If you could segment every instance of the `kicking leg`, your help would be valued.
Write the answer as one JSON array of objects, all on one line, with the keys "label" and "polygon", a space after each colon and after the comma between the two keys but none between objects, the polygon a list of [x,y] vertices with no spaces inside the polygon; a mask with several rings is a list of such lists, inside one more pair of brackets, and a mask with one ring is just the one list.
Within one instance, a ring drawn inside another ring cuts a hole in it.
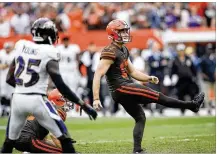
[{"label": "kicking leg", "polygon": [[157,92],[153,90],[152,89],[142,85],[133,83],[134,84],[129,84],[126,86],[122,86],[116,90],[120,92],[120,93],[125,94],[126,98],[128,96],[139,96],[138,102],[141,102],[142,104],[153,103],[157,103],[163,105],[167,107],[176,108],[182,108],[189,109],[194,112],[198,112],[200,107],[203,102],[204,98],[204,94],[203,92],[199,94],[191,101],[184,101],[172,98],[165,95],[163,93]]},{"label": "kicking leg", "polygon": [[133,104],[133,102],[129,103],[125,102],[127,103],[122,104],[122,105],[129,115],[130,115],[134,118],[135,122],[135,124],[133,132],[134,143],[134,147],[133,151],[134,153],[143,151],[141,147],[141,146],[143,135],[144,130],[146,121],[146,117],[143,109],[141,105],[137,104]]}]

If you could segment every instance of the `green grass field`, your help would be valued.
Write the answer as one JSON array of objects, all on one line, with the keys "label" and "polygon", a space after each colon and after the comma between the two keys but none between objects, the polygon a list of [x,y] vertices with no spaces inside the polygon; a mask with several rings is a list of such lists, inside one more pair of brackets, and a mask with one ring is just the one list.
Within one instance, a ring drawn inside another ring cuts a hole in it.
[{"label": "green grass field", "polygon": [[[216,153],[216,122],[215,117],[182,117],[178,118],[148,118],[147,120],[144,137],[142,145],[146,149],[148,153]],[[100,118],[95,121],[91,121],[88,119],[72,118],[74,119],[69,119],[66,123],[71,134],[71,135],[77,142],[75,146],[77,150],[82,153],[132,153],[132,133],[134,122],[132,119],[124,118]],[[0,142],[1,146],[5,135],[5,130],[0,130]],[[0,126],[5,126],[7,121],[6,119],[0,119]]]}]

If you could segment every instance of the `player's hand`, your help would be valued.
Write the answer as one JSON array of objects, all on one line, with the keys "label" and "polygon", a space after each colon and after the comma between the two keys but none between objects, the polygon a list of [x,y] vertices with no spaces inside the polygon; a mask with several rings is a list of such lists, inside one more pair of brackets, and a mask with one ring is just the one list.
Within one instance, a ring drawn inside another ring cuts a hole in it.
[{"label": "player's hand", "polygon": [[97,114],[96,110],[91,107],[90,105],[85,103],[85,104],[81,106],[81,109],[85,111],[89,116],[90,120],[94,119],[95,120],[96,119],[98,114]]},{"label": "player's hand", "polygon": [[149,82],[154,84],[158,84],[159,83],[159,79],[155,76],[150,76]]},{"label": "player's hand", "polygon": [[100,100],[95,100],[93,103],[94,110],[95,109],[98,111],[103,108],[101,103]]}]

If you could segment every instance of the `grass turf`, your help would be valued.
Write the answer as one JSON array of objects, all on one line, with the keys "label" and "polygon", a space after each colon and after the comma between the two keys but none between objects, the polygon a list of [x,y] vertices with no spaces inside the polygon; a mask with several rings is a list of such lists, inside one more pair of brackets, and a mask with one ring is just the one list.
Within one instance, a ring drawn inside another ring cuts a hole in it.
[{"label": "grass turf", "polygon": [[[148,118],[147,121],[142,146],[150,153],[216,153],[216,122],[215,117],[181,117],[177,118]],[[89,119],[73,118],[67,120],[66,124],[71,135],[77,142],[75,146],[78,151],[82,153],[131,153],[133,147],[132,136],[132,132],[134,124],[133,120],[129,118],[100,118],[95,121],[90,121]],[[0,145],[2,145],[3,140],[5,136],[5,130],[0,130]],[[7,119],[0,119],[0,126],[5,126],[7,122]]]}]

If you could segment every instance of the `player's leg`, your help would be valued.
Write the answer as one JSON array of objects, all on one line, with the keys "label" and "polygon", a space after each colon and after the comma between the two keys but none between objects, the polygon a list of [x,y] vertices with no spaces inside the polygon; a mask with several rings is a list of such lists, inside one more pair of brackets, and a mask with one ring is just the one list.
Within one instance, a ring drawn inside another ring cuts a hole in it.
[{"label": "player's leg", "polygon": [[204,99],[204,93],[201,93],[196,96],[193,101],[184,101],[172,98],[165,95],[163,93],[152,90],[152,89],[142,85],[133,83],[134,84],[129,84],[125,86],[122,86],[116,90],[122,94],[123,95],[124,93],[126,97],[133,95],[139,96],[138,98],[140,99],[137,101],[143,103],[141,104],[153,103],[157,103],[163,105],[167,107],[176,108],[183,108],[192,110],[193,112],[197,112]]},{"label": "player's leg", "polygon": [[137,104],[133,104],[132,102],[125,102],[123,103],[122,104],[122,105],[129,115],[130,115],[134,118],[135,122],[134,131],[133,129],[134,146],[133,152],[135,153],[137,152],[141,152],[143,151],[141,146],[143,135],[144,130],[146,121],[146,117],[143,109],[141,105]]},{"label": "player's leg", "polygon": [[32,139],[30,149],[31,150],[27,152],[36,153],[62,153],[62,149],[50,144],[45,141],[36,139]]},{"label": "player's leg", "polygon": [[[186,90],[184,86],[186,85],[182,86],[181,84],[178,84],[177,87],[177,96],[179,100],[184,100],[186,94]],[[181,112],[183,116],[184,115],[185,109],[183,108],[181,108]]]},{"label": "player's leg", "polygon": [[60,140],[62,148],[62,151],[65,153],[75,153],[75,150],[73,146],[72,141],[68,133],[68,131],[64,123],[58,114],[52,103],[50,103],[48,99],[40,97],[38,102],[39,104],[36,109],[35,107],[34,115],[35,117],[39,123],[41,125],[51,132],[54,135]]},{"label": "player's leg", "polygon": [[3,153],[12,153],[13,148],[14,146],[15,140],[19,138],[20,133],[25,123],[27,115],[23,110],[22,105],[24,104],[20,101],[22,101],[25,99],[18,94],[14,94],[13,99],[12,97],[11,114],[8,120],[8,123],[6,131],[6,138],[1,151]]}]

